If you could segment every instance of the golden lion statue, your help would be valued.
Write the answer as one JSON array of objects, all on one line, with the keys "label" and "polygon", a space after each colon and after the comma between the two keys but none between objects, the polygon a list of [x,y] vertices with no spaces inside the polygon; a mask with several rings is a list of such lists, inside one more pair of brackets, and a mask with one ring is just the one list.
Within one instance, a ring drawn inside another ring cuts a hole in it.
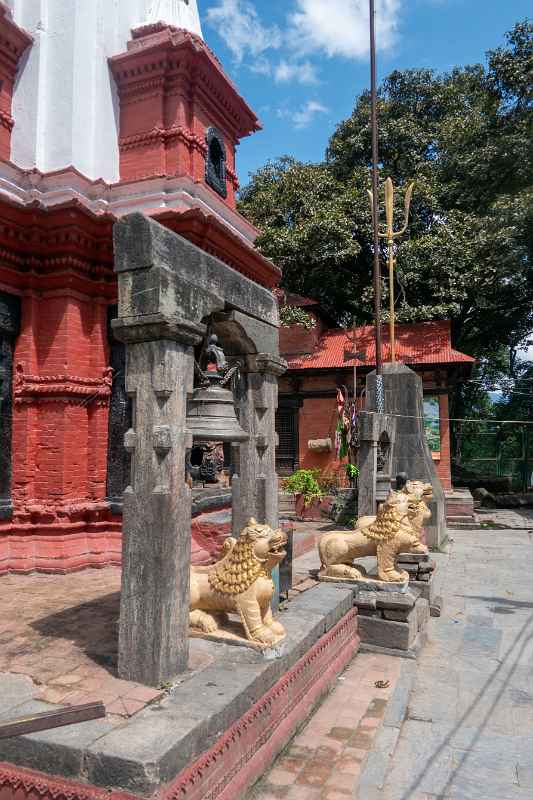
[{"label": "golden lion statue", "polygon": [[206,567],[192,567],[190,575],[190,626],[203,633],[216,633],[227,621],[227,613],[238,613],[247,639],[261,648],[270,647],[278,643],[286,635],[283,626],[273,618],[271,607],[274,588],[271,572],[286,556],[284,548],[288,539],[281,529],[275,531],[251,518],[238,540],[230,537],[224,544],[223,558],[214,564]]},{"label": "golden lion statue", "polygon": [[380,507],[376,517],[360,518],[354,532],[337,531],[326,534],[320,538],[318,547],[321,561],[320,575],[324,577],[356,580],[366,577],[353,564],[354,559],[369,556],[377,556],[378,579],[385,582],[405,582],[409,577],[407,572],[396,570],[395,557],[402,552],[426,554],[429,550],[421,542],[410,517],[414,512],[414,496],[402,491],[391,491],[385,501]]},{"label": "golden lion statue", "polygon": [[[414,532],[421,542],[424,527],[431,517],[431,512],[426,502],[433,498],[433,489],[431,483],[427,483],[417,480],[407,480],[400,492],[408,496],[409,510],[408,515]],[[358,519],[356,525],[356,530],[363,530],[375,522],[376,516],[365,516]]]}]

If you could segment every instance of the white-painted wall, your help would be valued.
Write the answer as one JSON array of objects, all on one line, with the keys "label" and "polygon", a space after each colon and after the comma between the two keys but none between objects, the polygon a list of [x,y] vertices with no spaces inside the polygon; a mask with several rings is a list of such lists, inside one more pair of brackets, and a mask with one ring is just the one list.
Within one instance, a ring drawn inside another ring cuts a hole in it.
[{"label": "white-painted wall", "polygon": [[161,21],[202,34],[196,0],[71,0],[8,0],[16,22],[34,36],[34,44],[22,58],[13,99],[13,115],[16,123],[12,135],[11,161],[25,169],[36,168],[46,173],[72,166],[92,180],[103,178],[110,183],[119,179],[118,127],[118,102],[116,90],[107,62],[109,57],[125,51],[133,28],[149,22]]}]

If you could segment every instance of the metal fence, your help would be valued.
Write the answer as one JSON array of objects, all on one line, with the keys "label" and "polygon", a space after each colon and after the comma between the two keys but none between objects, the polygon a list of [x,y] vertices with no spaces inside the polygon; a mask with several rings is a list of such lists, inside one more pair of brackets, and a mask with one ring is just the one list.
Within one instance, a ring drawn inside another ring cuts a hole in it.
[{"label": "metal fence", "polygon": [[496,482],[500,479],[505,479],[513,491],[526,491],[533,486],[533,431],[529,425],[514,423],[508,424],[497,422],[461,422],[455,424],[452,446],[452,476],[455,483],[478,484]]}]

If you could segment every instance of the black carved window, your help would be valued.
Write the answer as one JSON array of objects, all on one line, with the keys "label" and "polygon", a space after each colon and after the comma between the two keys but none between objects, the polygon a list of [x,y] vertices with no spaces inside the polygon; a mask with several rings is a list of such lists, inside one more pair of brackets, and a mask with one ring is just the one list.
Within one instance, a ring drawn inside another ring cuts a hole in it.
[{"label": "black carved window", "polygon": [[132,425],[132,410],[131,401],[126,392],[125,374],[126,360],[125,345],[114,338],[110,324],[111,320],[117,316],[117,306],[110,306],[108,313],[108,333],[110,348],[110,365],[113,369],[113,381],[110,405],[108,439],[107,490],[107,498],[110,503],[113,513],[122,513],[122,496],[125,489],[130,484],[131,464],[131,456],[124,447],[124,436],[126,432]]},{"label": "black carved window", "polygon": [[298,467],[298,445],[299,441],[298,428],[298,417],[299,409],[294,407],[280,407],[276,414],[276,430],[279,442],[276,452],[276,469],[279,475],[288,475],[295,471]]},{"label": "black carved window", "polygon": [[206,137],[207,146],[206,163],[206,182],[219,194],[224,198],[227,196],[226,173],[226,149],[223,138],[216,128],[211,127],[207,130]]},{"label": "black carved window", "polygon": [[11,517],[13,511],[11,494],[12,476],[12,429],[13,395],[12,385],[13,371],[13,356],[15,339],[20,329],[20,298],[0,292],[0,519],[7,519]]}]

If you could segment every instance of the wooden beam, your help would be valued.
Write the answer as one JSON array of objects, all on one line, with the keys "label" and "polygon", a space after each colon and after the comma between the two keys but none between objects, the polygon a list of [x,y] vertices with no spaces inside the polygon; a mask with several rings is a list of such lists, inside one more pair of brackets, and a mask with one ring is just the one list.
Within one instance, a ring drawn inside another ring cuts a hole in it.
[{"label": "wooden beam", "polygon": [[49,711],[15,719],[0,725],[0,739],[10,738],[70,725],[105,717],[106,713],[105,708],[102,702],[98,702],[64,708],[57,711]]}]

